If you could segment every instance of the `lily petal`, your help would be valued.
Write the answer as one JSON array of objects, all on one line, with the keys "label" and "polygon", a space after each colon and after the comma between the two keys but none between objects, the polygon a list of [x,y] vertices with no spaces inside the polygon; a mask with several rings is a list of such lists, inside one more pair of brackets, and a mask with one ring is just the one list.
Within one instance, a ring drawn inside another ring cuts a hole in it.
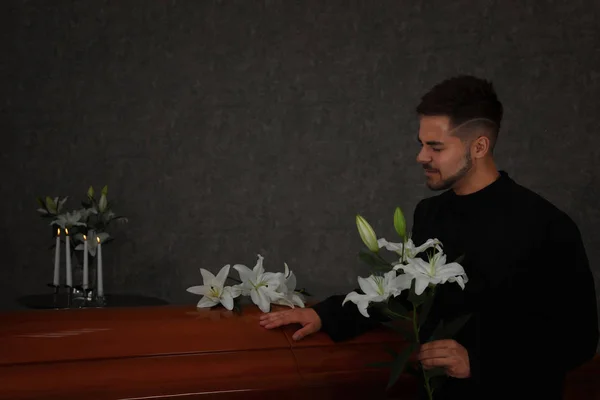
[{"label": "lily petal", "polygon": [[100,232],[102,233],[98,233],[97,236],[100,240],[102,243],[110,237],[110,235],[109,234],[105,232]]},{"label": "lily petal", "polygon": [[228,290],[224,290],[220,301],[221,303],[226,309],[231,311],[233,309],[234,301],[233,303],[233,298],[230,291]]},{"label": "lily petal", "polygon": [[416,295],[421,295],[430,282],[430,280],[424,277],[419,276],[415,276],[415,291]]},{"label": "lily petal", "polygon": [[203,268],[200,268],[201,276],[202,274],[204,284],[207,285],[212,285],[215,278],[214,274],[207,270]]},{"label": "lily petal", "polygon": [[366,296],[367,295],[374,296],[378,294],[377,289],[377,287],[373,279],[364,278],[362,277],[358,277],[358,280],[359,286]]},{"label": "lily petal", "polygon": [[343,306],[348,300],[355,303],[360,313],[364,316],[368,318],[370,317],[367,310],[369,304],[369,300],[373,297],[366,295],[361,295],[355,292],[352,292],[347,295],[342,303]]},{"label": "lily petal", "polygon": [[221,287],[223,287],[226,280],[229,274],[230,269],[230,265],[228,264],[221,268],[221,269],[217,275],[216,278],[216,283]]},{"label": "lily petal", "polygon": [[256,304],[263,313],[265,313],[269,312],[270,308],[270,302],[269,300],[262,290],[258,289],[259,290],[252,290],[250,294],[251,296],[252,301]]},{"label": "lily petal", "polygon": [[385,239],[381,238],[382,239],[378,239],[378,244],[379,248],[383,247],[390,251],[393,251],[399,254],[401,254],[403,245],[402,243],[393,243],[389,242]]},{"label": "lily petal", "polygon": [[213,300],[206,296],[205,296],[197,303],[197,307],[200,308],[209,308],[214,306],[218,304],[218,302]]},{"label": "lily petal", "polygon": [[253,267],[253,272],[257,275],[262,274],[264,273],[264,269],[263,264],[264,257],[259,254],[257,256],[258,258],[257,262],[254,268]]},{"label": "lily petal", "polygon": [[206,296],[210,290],[210,287],[209,287],[205,285],[200,285],[202,286],[193,286],[186,289],[186,291],[194,294]]},{"label": "lily petal", "polygon": [[392,283],[392,286],[398,290],[395,294],[394,292],[394,297],[398,295],[402,291],[409,289],[410,289],[414,276],[409,274],[404,273],[406,274],[401,274],[396,277]]},{"label": "lily petal", "polygon": [[254,272],[247,267],[247,266],[239,264],[236,264],[232,267],[239,272],[240,279],[242,282],[246,282],[251,280],[255,278],[255,276]]},{"label": "lily petal", "polygon": [[293,293],[292,296],[292,303],[302,308],[306,307],[305,306],[304,302],[300,295]]}]

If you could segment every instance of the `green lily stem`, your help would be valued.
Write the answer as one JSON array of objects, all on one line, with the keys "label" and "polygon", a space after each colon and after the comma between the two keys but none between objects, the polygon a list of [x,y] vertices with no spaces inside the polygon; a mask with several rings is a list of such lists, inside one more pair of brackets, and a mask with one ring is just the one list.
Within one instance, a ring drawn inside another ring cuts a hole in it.
[{"label": "green lily stem", "polygon": [[378,253],[373,253],[377,259],[383,263],[387,264],[385,265],[389,265],[391,264]]},{"label": "green lily stem", "polygon": [[386,308],[385,310],[384,308],[384,312],[391,316],[401,318],[406,320],[410,320],[410,318],[406,316],[402,315],[391,310]]},{"label": "green lily stem", "polygon": [[[419,333],[419,328],[417,322],[417,316],[416,307],[413,303],[413,325],[415,337],[415,340],[418,345],[420,344]],[[429,382],[429,380],[426,375],[425,369],[421,366],[421,369],[423,373],[423,376],[428,397],[429,400],[433,400],[433,396]]]},{"label": "green lily stem", "polygon": [[401,254],[401,263],[404,263],[405,250],[406,246],[406,239],[407,238],[403,237],[402,256]]}]

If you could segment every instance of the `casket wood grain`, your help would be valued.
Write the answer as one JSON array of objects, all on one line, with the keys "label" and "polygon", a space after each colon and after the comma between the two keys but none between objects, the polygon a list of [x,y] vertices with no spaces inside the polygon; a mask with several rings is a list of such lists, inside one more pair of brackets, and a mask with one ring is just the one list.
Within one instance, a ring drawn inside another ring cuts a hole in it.
[{"label": "casket wood grain", "polygon": [[[388,371],[369,367],[367,363],[390,359],[385,350],[386,343],[400,351],[404,344],[398,336],[385,330],[375,331],[343,344],[334,344],[326,335],[319,333],[296,343],[290,338],[296,328],[267,330],[259,325],[260,310],[253,306],[246,307],[241,315],[219,308],[197,310],[194,306],[159,306],[130,308],[20,311],[3,313],[0,331],[0,399],[194,399],[224,399],[307,398],[316,399],[358,395],[383,397]],[[411,391],[408,383],[404,390]]]},{"label": "casket wood grain", "polygon": [[[138,399],[284,399],[413,398],[416,382],[409,376],[403,376],[389,393],[384,393],[389,370],[369,367],[369,363],[390,360],[386,347],[402,350],[405,344],[400,336],[386,329],[375,330],[345,343],[334,343],[322,332],[296,342],[290,337],[300,327],[292,326],[268,331],[259,325],[260,310],[253,306],[246,307],[241,315],[219,308],[197,310],[193,305],[98,309],[17,311],[0,313],[0,400],[59,399],[113,400]],[[594,362],[571,375],[568,388],[569,400],[599,398],[589,396],[598,393],[599,362]]]}]

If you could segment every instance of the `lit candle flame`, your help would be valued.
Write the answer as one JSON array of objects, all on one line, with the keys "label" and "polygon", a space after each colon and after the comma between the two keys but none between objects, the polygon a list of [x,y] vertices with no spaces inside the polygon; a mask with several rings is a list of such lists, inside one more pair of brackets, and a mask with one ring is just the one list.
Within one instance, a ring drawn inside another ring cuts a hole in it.
[{"label": "lit candle flame", "polygon": [[87,239],[86,235],[83,235],[83,236],[84,241],[88,240]]},{"label": "lit candle flame", "polygon": [[100,241],[100,239],[98,236],[97,238],[97,242],[99,245]]},{"label": "lit candle flame", "polygon": [[60,233],[61,231],[59,227],[57,231],[57,236],[60,236]]},{"label": "lit candle flame", "polygon": [[65,229],[65,234],[68,235],[69,235],[68,229],[66,227]]}]

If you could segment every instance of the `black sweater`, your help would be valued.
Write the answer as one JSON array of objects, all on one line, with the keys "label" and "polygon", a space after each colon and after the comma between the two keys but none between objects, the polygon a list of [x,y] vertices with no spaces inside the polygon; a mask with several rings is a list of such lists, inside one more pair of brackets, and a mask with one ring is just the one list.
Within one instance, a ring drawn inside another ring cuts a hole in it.
[{"label": "black sweater", "polygon": [[[442,241],[449,262],[464,254],[462,263],[469,279],[464,292],[455,282],[438,286],[436,301],[430,313],[429,323],[421,330],[422,338],[428,337],[439,318],[448,318],[470,312],[472,317],[455,339],[468,350],[472,377],[465,379],[449,378],[436,392],[435,399],[562,399],[565,372],[593,358],[598,342],[598,320],[594,281],[579,231],[572,219],[540,196],[518,184],[503,171],[494,183],[473,194],[458,196],[451,190],[421,201],[415,209],[412,236],[416,246],[432,237]],[[341,306],[344,295],[330,297],[313,307],[321,318],[324,331],[335,341],[342,341],[359,335],[378,325],[376,318],[364,318],[351,301]]]}]

